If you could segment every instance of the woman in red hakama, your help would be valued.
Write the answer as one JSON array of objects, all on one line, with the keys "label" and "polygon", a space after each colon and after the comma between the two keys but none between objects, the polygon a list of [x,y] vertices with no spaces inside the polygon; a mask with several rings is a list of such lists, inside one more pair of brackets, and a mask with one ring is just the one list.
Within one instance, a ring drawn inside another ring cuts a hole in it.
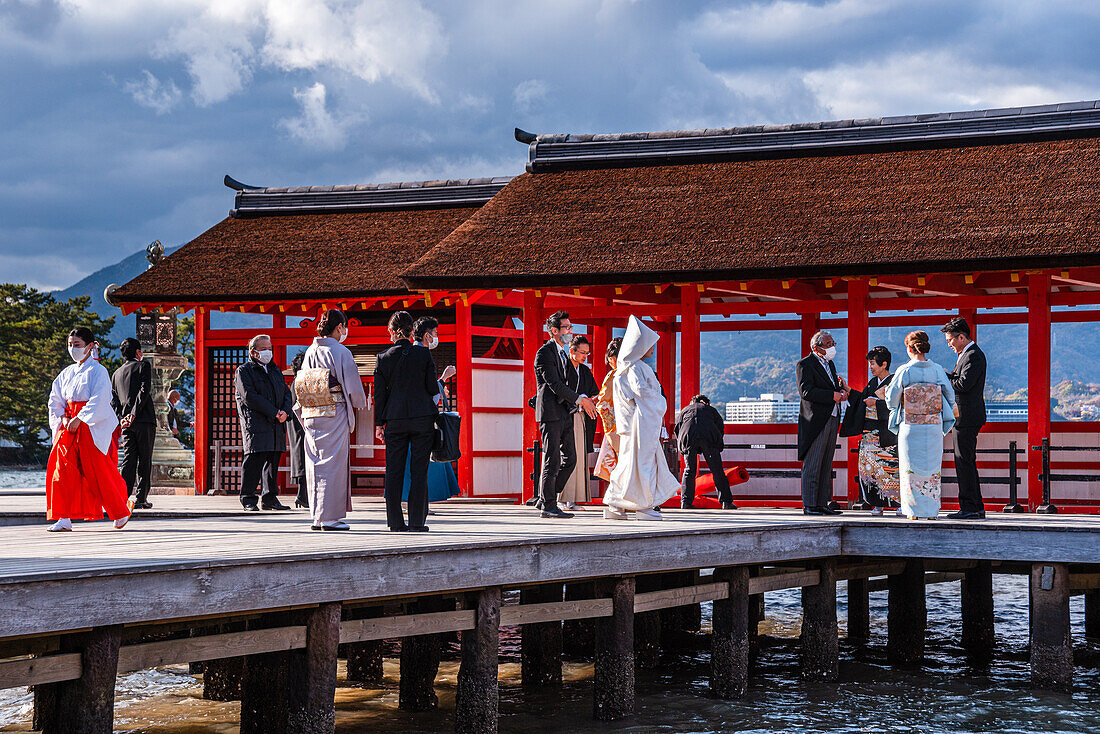
[{"label": "woman in red hakama", "polygon": [[54,381],[49,400],[49,415],[54,441],[47,468],[47,515],[52,524],[46,529],[51,532],[70,531],[72,519],[99,520],[106,513],[117,529],[122,529],[129,519],[131,510],[126,487],[117,467],[117,434],[118,420],[111,407],[111,383],[107,371],[96,359],[97,346],[89,329],[78,328],[69,333],[68,346],[74,364],[65,368]]}]

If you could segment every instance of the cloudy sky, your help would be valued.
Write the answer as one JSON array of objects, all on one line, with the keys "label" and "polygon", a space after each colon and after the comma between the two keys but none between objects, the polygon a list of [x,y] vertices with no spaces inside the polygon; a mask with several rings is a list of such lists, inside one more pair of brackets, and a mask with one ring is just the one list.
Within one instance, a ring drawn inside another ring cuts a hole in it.
[{"label": "cloudy sky", "polygon": [[116,261],[156,238],[169,245],[185,242],[224,217],[233,199],[220,180],[225,173],[253,185],[330,184],[513,174],[521,172],[527,149],[511,138],[514,125],[536,132],[605,132],[727,126],[1049,103],[1100,97],[1100,3],[1051,0],[862,0],[747,2],[517,0],[0,0],[0,281],[26,282],[41,288],[65,287],[93,270]]}]

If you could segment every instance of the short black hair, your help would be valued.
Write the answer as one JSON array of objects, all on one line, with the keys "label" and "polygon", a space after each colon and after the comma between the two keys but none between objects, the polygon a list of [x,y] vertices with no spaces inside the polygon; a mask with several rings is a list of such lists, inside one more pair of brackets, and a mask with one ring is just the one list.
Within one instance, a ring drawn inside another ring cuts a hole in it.
[{"label": "short black hair", "polygon": [[395,333],[404,338],[409,338],[412,334],[414,323],[412,316],[406,311],[401,310],[392,314],[388,323],[388,328]]},{"label": "short black hair", "polygon": [[616,337],[609,342],[605,353],[605,363],[610,367],[610,359],[614,358],[617,359],[621,346],[623,340],[622,337]]},{"label": "short black hair", "polygon": [[701,403],[706,405],[710,405],[710,400],[706,395],[702,394],[695,394],[691,399],[691,403]]},{"label": "short black hair", "polygon": [[[91,344],[96,340],[91,330],[86,327],[78,327],[71,330],[68,336],[78,338],[82,340],[86,346]],[[136,338],[134,341],[136,344]]]},{"label": "short black hair", "polygon": [[559,310],[548,316],[545,323],[548,328],[560,329],[562,321],[570,319],[569,313],[563,310]]},{"label": "short black hair", "polygon": [[590,343],[586,336],[582,335],[574,335],[570,342],[570,350],[576,350],[580,345],[585,344],[590,345]]},{"label": "short black hair", "polygon": [[945,325],[939,330],[946,334],[963,334],[969,339],[971,335],[971,329],[965,318],[961,317],[954,317]]},{"label": "short black hair", "polygon": [[876,364],[890,366],[892,360],[892,356],[889,350],[884,346],[880,345],[872,348],[865,356],[865,360],[874,360]]},{"label": "short black hair", "polygon": [[296,354],[291,363],[292,370],[294,374],[297,374],[302,368],[304,361],[305,351],[301,351]]},{"label": "short black hair", "polygon": [[427,333],[438,328],[439,323],[437,318],[430,316],[424,316],[416,320],[413,326],[412,333],[414,340],[418,342],[423,340]]},{"label": "short black hair", "polygon": [[121,354],[125,359],[130,360],[136,359],[137,352],[142,350],[139,340],[133,337],[129,337],[124,339],[119,346],[119,350]]},{"label": "short black hair", "polygon": [[346,315],[340,309],[328,309],[321,314],[317,321],[316,330],[318,335],[322,337],[328,337],[332,335],[337,327],[348,323]]}]

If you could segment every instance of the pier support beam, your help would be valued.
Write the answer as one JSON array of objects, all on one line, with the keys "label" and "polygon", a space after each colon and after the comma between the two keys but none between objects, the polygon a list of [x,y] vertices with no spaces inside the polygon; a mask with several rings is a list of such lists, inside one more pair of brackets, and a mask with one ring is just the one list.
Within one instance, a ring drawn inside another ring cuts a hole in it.
[{"label": "pier support beam", "polygon": [[[383,682],[383,660],[384,640],[371,640],[370,641],[342,644],[340,648],[340,655],[346,659],[346,682],[375,687],[381,686]],[[345,613],[348,619],[368,619],[380,616],[382,610],[376,606],[371,608],[350,610],[350,614]]]},{"label": "pier support beam", "polygon": [[81,656],[81,676],[76,679],[35,686],[33,727],[47,734],[112,734],[113,726],[114,693],[122,626],[97,627],[89,631],[62,637],[59,652],[79,652]]},{"label": "pier support beam", "polygon": [[1085,632],[1085,637],[1095,640],[1100,640],[1100,589],[1094,589],[1085,591],[1084,598],[1084,610]]},{"label": "pier support beam", "polygon": [[828,559],[820,563],[820,581],[816,586],[802,587],[802,598],[803,614],[801,634],[802,677],[809,680],[835,680],[838,675],[838,659],[839,655],[836,598],[836,560]]},{"label": "pier support beam", "polygon": [[1031,570],[1030,583],[1031,637],[1030,644],[1031,682],[1038,688],[1069,692],[1073,689],[1073,653],[1070,629],[1069,606],[1069,575],[1067,565],[1054,563],[1034,563]]},{"label": "pier support beam", "polygon": [[[563,653],[571,657],[591,657],[594,649],[596,622],[593,618],[592,619],[568,620],[563,623]],[[566,584],[564,596],[566,601],[582,600],[595,598],[595,582],[576,582]]]},{"label": "pier support beam", "polygon": [[987,561],[982,561],[974,568],[965,570],[961,585],[962,631],[961,642],[971,663],[976,666],[981,667],[987,666],[992,659],[995,641],[994,624],[993,585],[992,564]]},{"label": "pier support beam", "polygon": [[[679,607],[638,613],[635,613],[633,622],[634,660],[635,669],[649,670],[658,667],[662,650],[663,626],[663,614],[667,612],[680,612]],[[651,592],[678,586],[675,573],[635,577],[635,593]]]},{"label": "pier support beam", "polygon": [[[560,686],[562,682],[562,663],[563,629],[561,621],[553,621],[521,625],[521,681],[523,686],[529,688],[538,688],[548,686]],[[532,604],[561,602],[563,598],[563,585],[559,584],[545,584],[522,589],[520,593],[521,604]]]},{"label": "pier support beam", "polygon": [[594,718],[603,721],[614,721],[632,715],[635,709],[634,642],[634,609],[635,581],[633,577],[602,579],[598,585],[599,597],[611,597],[613,606],[612,616],[599,619],[597,625],[594,677]]},{"label": "pier support beam", "polygon": [[847,586],[847,638],[850,642],[862,644],[868,641],[870,632],[869,590],[867,579],[851,579],[846,582]]},{"label": "pier support beam", "polygon": [[327,603],[303,612],[273,615],[269,621],[274,627],[289,624],[304,624],[306,628],[306,648],[280,652],[251,655],[246,658],[246,673],[242,693],[240,730],[242,734],[331,734],[335,729],[335,695],[341,612],[340,603]]},{"label": "pier support beam", "polygon": [[[438,706],[438,700],[434,685],[440,662],[441,644],[440,634],[428,634],[402,638],[400,654],[399,709],[417,712],[433,710]],[[443,600],[430,598],[410,603],[410,612],[424,613],[445,611]]]},{"label": "pier support beam", "polygon": [[[245,657],[240,656],[204,661],[203,666],[203,699],[215,701],[229,701],[240,700],[242,695],[242,682],[245,676]],[[246,628],[245,622],[240,621],[221,624],[204,631],[208,634],[243,632]]]},{"label": "pier support beam", "polygon": [[710,686],[712,695],[722,699],[734,699],[742,697],[747,690],[749,657],[749,604],[748,587],[749,571],[747,567],[735,567],[715,568],[714,581],[728,584],[728,598],[714,601],[712,617],[713,626],[711,656],[711,671]]},{"label": "pier support beam", "polygon": [[461,638],[461,662],[457,682],[455,709],[455,734],[496,734],[498,729],[499,707],[498,663],[501,587],[491,587],[468,596],[464,601],[464,605],[475,610],[475,629],[463,631]]},{"label": "pier support beam", "polygon": [[924,563],[922,559],[908,559],[902,573],[888,576],[888,626],[887,659],[889,663],[904,667],[915,667],[923,664],[927,621],[927,612],[925,592]]}]

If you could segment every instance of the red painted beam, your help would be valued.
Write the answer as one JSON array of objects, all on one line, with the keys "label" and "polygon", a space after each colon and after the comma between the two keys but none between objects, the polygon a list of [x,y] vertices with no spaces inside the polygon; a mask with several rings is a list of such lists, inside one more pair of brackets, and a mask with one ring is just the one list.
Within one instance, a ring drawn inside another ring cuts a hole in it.
[{"label": "red painted beam", "polygon": [[695,285],[687,285],[680,288],[681,327],[680,331],[681,353],[681,391],[680,406],[685,405],[700,389],[700,310],[699,293]]},{"label": "red painted beam", "polygon": [[1034,510],[1041,500],[1041,483],[1039,475],[1042,471],[1041,451],[1033,451],[1032,447],[1041,445],[1041,439],[1050,437],[1051,427],[1050,404],[1051,347],[1050,275],[1028,275],[1027,291],[1028,303],[1028,408],[1027,435],[1028,483],[1027,488],[1029,509]]},{"label": "red painted beam", "polygon": [[[863,279],[848,281],[848,299],[849,303],[847,339],[848,355],[848,384],[854,390],[866,387],[868,368],[865,356],[869,348],[869,315],[866,308],[869,290],[868,281]],[[850,506],[859,500],[858,478],[855,472],[851,472],[847,484],[847,499]],[[849,450],[858,448],[859,437],[853,436],[848,438],[847,445]]]},{"label": "red painted beam", "polygon": [[207,334],[209,330],[210,318],[209,312],[204,309],[198,309],[195,313],[195,359],[194,370],[195,390],[194,411],[195,431],[194,435],[195,457],[195,494],[204,494],[208,489],[210,430],[211,415],[209,410],[210,400],[209,369]]},{"label": "red painted beam", "polygon": [[458,464],[458,479],[460,491],[466,496],[473,496],[473,404],[472,395],[473,391],[472,378],[473,373],[472,336],[472,307],[458,298],[455,304],[457,389],[458,393],[457,407],[459,414],[466,417],[460,424],[459,446],[461,454]]},{"label": "red painted beam", "polygon": [[526,407],[526,400],[536,393],[536,382],[533,368],[537,351],[542,344],[542,320],[540,299],[533,290],[524,290],[523,295],[523,356],[524,368],[523,376],[524,394],[523,439],[524,457],[522,464],[524,468],[522,480],[522,500],[525,501],[533,496],[534,484],[530,475],[539,468],[534,465],[534,455],[526,452],[538,438],[538,431],[533,409]]}]

